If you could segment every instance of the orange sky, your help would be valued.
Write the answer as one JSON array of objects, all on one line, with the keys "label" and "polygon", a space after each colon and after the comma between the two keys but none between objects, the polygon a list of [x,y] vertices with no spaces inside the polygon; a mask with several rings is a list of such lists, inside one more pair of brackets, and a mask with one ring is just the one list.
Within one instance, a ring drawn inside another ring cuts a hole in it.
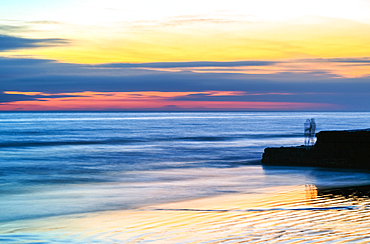
[{"label": "orange sky", "polygon": [[[304,103],[284,102],[255,102],[233,101],[182,101],[174,100],[174,98],[179,98],[191,95],[222,96],[237,96],[242,94],[241,92],[229,91],[190,92],[102,92],[98,93],[94,92],[67,93],[57,94],[46,94],[38,92],[19,92],[14,91],[5,93],[10,94],[20,94],[30,96],[40,96],[31,101],[17,101],[4,104],[0,104],[0,110],[8,111],[31,110],[41,111],[44,110],[95,110],[95,111],[108,109],[109,110],[135,110],[156,109],[161,108],[166,111],[168,108],[175,109],[197,110],[218,109],[223,110],[227,109],[244,110],[276,110],[317,108],[318,109],[328,109],[333,107],[333,105],[327,104]],[[48,96],[67,96],[65,97],[48,98]]]}]

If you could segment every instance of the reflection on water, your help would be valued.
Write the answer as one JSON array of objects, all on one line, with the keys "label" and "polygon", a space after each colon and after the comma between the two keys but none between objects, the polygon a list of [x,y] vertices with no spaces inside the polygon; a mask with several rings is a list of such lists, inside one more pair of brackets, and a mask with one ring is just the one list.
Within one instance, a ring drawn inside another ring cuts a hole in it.
[{"label": "reflection on water", "polygon": [[370,186],[349,187],[332,189],[326,188],[320,189],[313,185],[302,186],[276,187],[265,189],[264,193],[246,194],[229,194],[221,196],[164,204],[132,210],[99,212],[99,213],[47,218],[40,220],[17,221],[3,225],[0,229],[0,240],[9,243],[35,242],[72,243],[340,243],[370,243],[370,228],[368,224],[370,220],[369,198]]},{"label": "reflection on water", "polygon": [[0,113],[0,242],[7,243],[211,243],[263,242],[269,243],[345,241],[363,237],[367,243],[368,199],[366,195],[337,193],[321,187],[370,184],[370,172],[344,170],[284,167],[260,167],[259,162],[264,148],[272,146],[286,146],[303,144],[302,123],[308,117],[317,117],[319,130],[338,130],[370,127],[370,113],[288,113],[284,112],[180,113],[95,113]]},{"label": "reflection on water", "polygon": [[357,199],[368,198],[370,195],[370,185],[362,185],[358,186],[341,187],[337,188],[326,188],[318,189],[316,194],[330,198],[335,198],[339,196],[342,196],[349,199]]}]

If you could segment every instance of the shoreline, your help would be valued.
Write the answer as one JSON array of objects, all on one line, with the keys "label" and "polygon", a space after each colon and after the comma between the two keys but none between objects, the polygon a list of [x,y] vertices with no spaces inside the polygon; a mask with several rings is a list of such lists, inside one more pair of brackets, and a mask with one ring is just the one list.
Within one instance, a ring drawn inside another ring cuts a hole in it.
[{"label": "shoreline", "polygon": [[[296,185],[292,186],[272,187],[263,189],[260,193],[238,194],[227,194],[211,197],[161,204],[129,210],[102,211],[98,212],[45,218],[36,220],[13,221],[15,222],[0,225],[0,240],[5,237],[9,240],[32,239],[60,242],[84,243],[89,242],[164,243],[196,242],[194,243],[225,241],[249,241],[261,238],[267,241],[275,242],[299,239],[306,233],[305,240],[320,240],[322,232],[335,230],[336,235],[327,236],[328,240],[338,240],[342,237],[354,236],[369,230],[361,225],[361,218],[370,218],[370,211],[364,208],[370,201],[369,197],[348,195],[347,197],[335,195],[337,192],[327,189],[323,191],[312,185]],[[370,192],[370,184],[362,187]],[[345,219],[352,218],[353,222]],[[357,217],[361,216],[357,221]]]}]

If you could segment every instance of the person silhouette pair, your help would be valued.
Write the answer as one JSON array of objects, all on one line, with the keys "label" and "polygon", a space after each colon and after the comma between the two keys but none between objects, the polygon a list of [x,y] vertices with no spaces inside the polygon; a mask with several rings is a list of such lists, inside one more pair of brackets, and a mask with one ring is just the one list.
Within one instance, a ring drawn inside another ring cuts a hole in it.
[{"label": "person silhouette pair", "polygon": [[305,142],[305,146],[309,146],[314,144],[314,140],[316,127],[315,119],[313,118],[309,119],[308,118],[304,124],[304,128]]}]

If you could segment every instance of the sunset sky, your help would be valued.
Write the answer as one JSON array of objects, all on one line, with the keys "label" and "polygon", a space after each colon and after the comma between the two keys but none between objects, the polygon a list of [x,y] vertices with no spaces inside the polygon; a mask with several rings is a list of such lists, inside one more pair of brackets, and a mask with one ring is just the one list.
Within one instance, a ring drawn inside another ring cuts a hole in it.
[{"label": "sunset sky", "polygon": [[154,111],[215,111],[370,111],[370,0],[242,0],[214,1],[204,0],[138,0],[132,1],[120,0],[0,0],[0,111],[61,110]]}]

